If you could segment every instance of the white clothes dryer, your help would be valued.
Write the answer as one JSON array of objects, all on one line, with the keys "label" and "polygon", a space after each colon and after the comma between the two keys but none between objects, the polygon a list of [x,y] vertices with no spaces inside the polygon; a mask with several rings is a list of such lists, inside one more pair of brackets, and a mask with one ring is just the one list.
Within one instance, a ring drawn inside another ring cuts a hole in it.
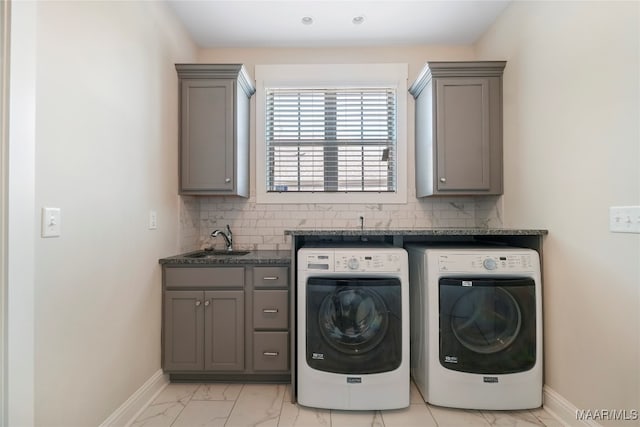
[{"label": "white clothes dryer", "polygon": [[415,245],[407,245],[410,262],[411,324],[411,372],[417,387],[426,402],[436,405],[459,408],[487,410],[510,410],[536,408],[542,405],[543,362],[541,278],[538,252],[530,249],[500,247],[484,248],[439,248]]},{"label": "white clothes dryer", "polygon": [[355,410],[382,410],[408,407],[410,402],[409,345],[408,257],[405,249],[389,246],[385,247],[356,247],[338,248],[302,247],[297,254],[297,402],[305,406],[332,409]]}]

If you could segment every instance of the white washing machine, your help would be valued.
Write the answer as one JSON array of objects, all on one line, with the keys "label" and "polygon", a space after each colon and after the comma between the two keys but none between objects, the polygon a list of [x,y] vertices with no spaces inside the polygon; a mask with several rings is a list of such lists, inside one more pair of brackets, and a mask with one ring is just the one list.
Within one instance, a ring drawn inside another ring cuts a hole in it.
[{"label": "white washing machine", "polygon": [[409,245],[411,304],[411,372],[417,386],[426,402],[436,405],[459,408],[489,410],[510,410],[536,408],[542,406],[543,360],[541,278],[539,256],[535,250],[516,248],[435,248]]},{"label": "white washing machine", "polygon": [[304,247],[297,252],[297,402],[305,406],[330,409],[357,410],[382,410],[408,407],[410,402],[409,341],[409,308],[408,257],[405,249],[394,247],[367,247],[338,248]]}]

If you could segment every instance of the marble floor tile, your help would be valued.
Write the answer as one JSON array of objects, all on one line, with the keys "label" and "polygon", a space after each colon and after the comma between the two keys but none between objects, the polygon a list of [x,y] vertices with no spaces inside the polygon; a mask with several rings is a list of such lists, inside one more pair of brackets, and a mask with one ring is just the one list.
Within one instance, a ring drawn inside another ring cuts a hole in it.
[{"label": "marble floor tile", "polygon": [[171,426],[191,399],[198,388],[200,384],[177,384],[173,383],[168,385],[154,400],[150,405],[145,408],[130,427],[166,427]]},{"label": "marble floor tile", "polygon": [[331,427],[384,427],[384,423],[382,419],[382,415],[380,411],[353,411],[331,410]]},{"label": "marble floor tile", "polygon": [[196,391],[200,386],[200,384],[188,383],[169,383],[164,389],[154,400],[153,404],[172,402],[180,402],[186,405],[191,399]]},{"label": "marble floor tile", "polygon": [[412,404],[407,408],[395,410],[390,410],[382,411],[382,417],[385,427],[437,427],[437,424],[426,405],[423,403]]},{"label": "marble floor tile", "polygon": [[152,404],[145,408],[142,412],[131,425],[131,427],[170,427],[180,413],[181,413],[185,406],[179,402],[166,402],[168,403]]},{"label": "marble floor tile", "polygon": [[331,427],[331,414],[329,410],[324,409],[312,408],[306,407],[292,403],[285,398],[279,418],[278,427]]},{"label": "marble floor tile", "polygon": [[468,426],[527,427],[543,426],[548,427],[564,427],[563,423],[543,408],[521,411],[479,411],[452,409],[425,404],[415,385],[411,384],[411,405],[405,409],[378,411],[349,411],[308,408],[291,402],[291,386],[279,384],[190,384],[172,383],[167,386],[137,418],[131,427],[196,427],[200,426],[251,427],[454,427]]},{"label": "marble floor tile", "polygon": [[277,384],[278,385],[269,384],[245,384],[242,389],[237,399],[225,426],[230,427],[277,427],[287,385]]},{"label": "marble floor tile", "polygon": [[234,405],[235,401],[208,401],[204,400],[200,401],[192,400],[186,406],[172,425],[172,427],[224,427]]},{"label": "marble floor tile", "polygon": [[542,423],[540,424],[549,427],[565,427],[565,423],[564,423],[542,408],[531,410],[529,411]]},{"label": "marble floor tile", "polygon": [[510,427],[530,427],[543,426],[542,422],[537,418],[528,410],[522,411],[481,411],[482,414],[491,426]]},{"label": "marble floor tile", "polygon": [[429,405],[428,407],[439,427],[449,427],[472,426],[488,426],[490,425],[480,411],[455,409],[433,406]]},{"label": "marble floor tile", "polygon": [[201,384],[194,394],[192,398],[194,400],[219,401],[235,401],[238,397],[244,384],[209,383],[207,384]]}]

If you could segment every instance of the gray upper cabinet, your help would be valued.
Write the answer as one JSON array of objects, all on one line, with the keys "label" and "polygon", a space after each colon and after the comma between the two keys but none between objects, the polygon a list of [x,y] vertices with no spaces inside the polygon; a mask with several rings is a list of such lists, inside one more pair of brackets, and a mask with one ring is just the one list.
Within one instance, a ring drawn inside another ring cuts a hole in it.
[{"label": "gray upper cabinet", "polygon": [[428,62],[422,72],[409,90],[415,99],[415,128],[416,196],[420,197],[440,195],[498,195],[503,193],[502,125],[502,76],[506,61],[476,61],[472,62]]},{"label": "gray upper cabinet", "polygon": [[179,80],[180,104],[179,119],[179,172],[180,176],[179,193],[185,195],[234,195],[249,197],[249,114],[250,98],[255,91],[242,64],[176,64]]}]

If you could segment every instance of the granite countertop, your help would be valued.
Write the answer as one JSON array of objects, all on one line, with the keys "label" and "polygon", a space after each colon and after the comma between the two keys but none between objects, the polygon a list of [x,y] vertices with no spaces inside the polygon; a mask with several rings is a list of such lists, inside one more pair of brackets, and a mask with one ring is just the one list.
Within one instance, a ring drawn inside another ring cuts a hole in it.
[{"label": "granite countertop", "polygon": [[199,258],[190,258],[188,255],[202,251],[193,251],[178,255],[160,259],[159,263],[163,265],[244,265],[248,264],[255,265],[287,265],[291,263],[291,250],[282,250],[278,251],[272,250],[254,250],[245,255],[211,255]]},{"label": "granite countertop", "polygon": [[498,228],[434,228],[412,229],[359,229],[355,228],[338,230],[334,229],[307,229],[285,230],[285,235],[298,236],[359,236],[363,235],[374,236],[404,235],[405,236],[540,236],[548,234],[548,230],[536,229],[520,229]]},{"label": "granite countertop", "polygon": [[[299,236],[543,236],[548,234],[548,230],[540,229],[478,228],[434,228],[412,229],[355,229],[305,229],[285,230],[284,235]],[[245,255],[210,255],[205,257],[193,258],[188,255],[202,251],[194,251],[160,259],[159,263],[163,265],[268,265],[287,265],[291,263],[291,250],[254,250]]]}]

